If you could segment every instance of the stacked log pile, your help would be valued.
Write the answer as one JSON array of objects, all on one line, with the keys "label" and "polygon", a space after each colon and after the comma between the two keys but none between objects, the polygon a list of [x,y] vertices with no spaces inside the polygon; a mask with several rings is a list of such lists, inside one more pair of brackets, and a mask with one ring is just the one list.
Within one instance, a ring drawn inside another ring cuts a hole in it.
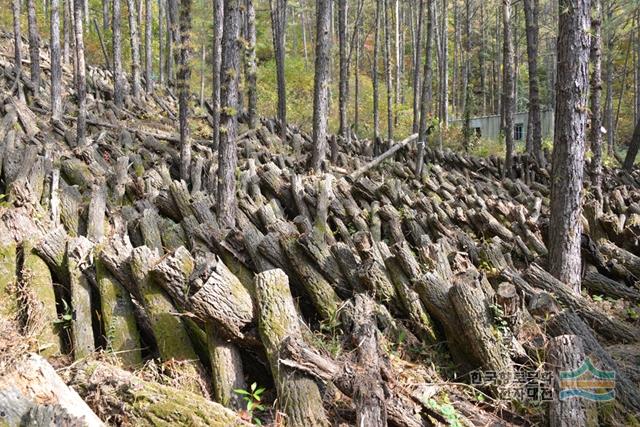
[{"label": "stacked log pile", "polygon": [[[492,399],[479,401],[463,387],[445,381],[468,381],[474,371],[496,372],[512,380],[520,369],[555,371],[563,357],[559,342],[569,342],[605,370],[617,371],[616,392],[620,420],[640,412],[640,392],[632,365],[609,349],[640,342],[639,325],[618,314],[640,303],[640,174],[607,169],[602,207],[585,196],[583,248],[584,293],[580,296],[546,272],[545,224],[549,213],[548,172],[520,157],[515,163],[515,178],[502,179],[503,162],[427,148],[425,173],[414,176],[415,150],[410,143],[370,169],[371,142],[356,140],[332,144],[332,162],[320,176],[305,173],[311,138],[297,128],[287,128],[287,141],[281,141],[275,121],[263,118],[258,129],[244,129],[239,138],[238,206],[235,229],[220,229],[215,214],[217,156],[208,146],[206,130],[195,136],[190,182],[180,181],[175,98],[164,88],[138,99],[128,97],[122,110],[113,106],[110,72],[89,67],[88,145],[73,147],[74,109],[70,70],[65,70],[67,97],[64,120],[50,124],[46,100],[30,95],[28,79],[23,75],[26,102],[13,95],[15,75],[8,57],[2,56],[0,84],[1,186],[5,197],[0,213],[1,318],[19,321],[22,330],[35,332],[35,350],[45,356],[70,355],[74,361],[64,376],[105,422],[124,424],[176,423],[202,425],[241,425],[250,420],[242,410],[239,390],[256,380],[273,388],[274,418],[293,426],[323,425],[342,419],[362,425],[417,426],[453,422],[436,402],[445,393],[461,422],[480,425],[491,423],[530,425],[548,416],[561,423],[566,413],[551,404],[548,414],[519,414],[508,401],[508,384],[485,384],[480,390]],[[140,378],[121,370],[138,368],[151,359],[162,363],[166,385]],[[449,357],[453,366],[436,373],[424,360],[434,355]],[[95,350],[104,350],[121,368],[93,359]],[[613,309],[593,294],[618,299]],[[192,119],[206,128],[208,111]],[[401,372],[414,369],[416,378],[407,381]],[[328,352],[328,340],[337,341],[338,351]],[[0,409],[9,403],[0,390]],[[48,55],[42,55],[46,77]]]}]

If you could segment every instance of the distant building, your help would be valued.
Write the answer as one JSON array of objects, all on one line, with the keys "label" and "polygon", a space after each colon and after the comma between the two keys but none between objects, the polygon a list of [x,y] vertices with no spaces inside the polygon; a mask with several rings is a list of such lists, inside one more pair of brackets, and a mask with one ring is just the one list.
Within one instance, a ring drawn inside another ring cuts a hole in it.
[{"label": "distant building", "polygon": [[[470,119],[470,127],[476,136],[487,139],[496,140],[500,137],[500,115],[490,115],[492,116],[474,117]],[[514,114],[514,141],[525,141],[528,123],[528,111]],[[543,139],[549,138],[553,139],[554,127],[554,110],[541,111],[541,130]],[[452,125],[464,127],[464,119],[451,120]]]}]

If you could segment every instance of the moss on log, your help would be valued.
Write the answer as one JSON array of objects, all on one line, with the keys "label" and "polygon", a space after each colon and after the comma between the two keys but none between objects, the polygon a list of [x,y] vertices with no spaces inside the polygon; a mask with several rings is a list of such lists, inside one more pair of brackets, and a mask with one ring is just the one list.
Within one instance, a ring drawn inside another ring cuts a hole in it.
[{"label": "moss on log", "polygon": [[92,312],[91,289],[89,281],[83,272],[89,262],[90,253],[93,245],[84,237],[70,239],[68,246],[68,264],[70,284],[71,304],[74,314],[71,327],[71,334],[73,349],[73,355],[75,360],[81,359],[87,356],[93,352],[95,343],[92,325]]},{"label": "moss on log", "polygon": [[108,351],[112,352],[120,359],[124,366],[135,367],[141,364],[141,353],[139,331],[135,319],[132,302],[130,296],[123,286],[114,277],[99,257],[96,258],[96,275],[101,301],[101,314],[107,343]]},{"label": "moss on log", "polygon": [[56,309],[56,300],[51,273],[46,263],[34,252],[30,243],[25,243],[23,247],[23,263],[20,276],[22,284],[24,296],[22,300],[26,305],[22,309],[26,312],[27,328],[36,332],[38,343],[39,352],[46,357],[59,354],[61,350],[61,341],[56,324],[58,317]]},{"label": "moss on log", "polygon": [[301,373],[280,364],[280,352],[283,341],[288,337],[301,337],[299,320],[290,291],[287,277],[282,270],[277,269],[263,272],[256,276],[256,291],[259,309],[259,329],[273,373],[280,405],[287,416],[287,425],[294,427],[303,427],[324,426],[328,425],[318,387],[312,379]]},{"label": "moss on log", "polygon": [[204,370],[193,347],[185,326],[178,315],[177,310],[169,297],[151,278],[149,274],[150,265],[158,259],[158,253],[145,246],[133,249],[130,262],[131,270],[135,282],[142,297],[142,302],[157,344],[160,357],[164,362],[174,360],[182,362],[173,366],[179,370],[179,374],[182,378],[183,389],[202,395],[207,391],[202,389],[202,385],[206,383]]},{"label": "moss on log", "polygon": [[69,370],[69,382],[86,401],[90,402],[97,414],[110,424],[144,426],[170,426],[185,425],[197,427],[212,426],[220,427],[241,426],[250,426],[237,415],[237,414],[217,403],[208,400],[196,394],[151,382],[145,381],[128,372],[105,363],[91,361],[77,364]]}]

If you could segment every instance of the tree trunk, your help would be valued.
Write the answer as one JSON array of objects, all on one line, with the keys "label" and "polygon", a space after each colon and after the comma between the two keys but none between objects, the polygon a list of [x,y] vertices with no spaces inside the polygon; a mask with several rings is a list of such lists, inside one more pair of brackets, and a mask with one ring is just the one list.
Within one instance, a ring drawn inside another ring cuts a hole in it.
[{"label": "tree trunk", "polygon": [[391,35],[389,11],[389,2],[393,0],[382,0],[383,4],[384,36],[384,67],[386,87],[387,113],[387,141],[390,145],[393,140],[393,111],[392,102],[393,92],[391,64]]},{"label": "tree trunk", "polygon": [[417,156],[415,173],[417,177],[421,177],[424,160],[424,151],[427,143],[428,129],[427,119],[430,112],[432,95],[431,91],[432,71],[432,55],[433,33],[434,21],[433,4],[434,0],[427,0],[427,37],[425,51],[424,76],[422,85],[421,107],[418,140],[418,152]]},{"label": "tree trunk", "polygon": [[278,396],[278,401],[287,418],[287,426],[300,427],[327,426],[328,422],[325,414],[319,389],[314,380],[299,372],[280,363],[280,356],[284,341],[288,339],[301,339],[302,333],[293,299],[290,292],[287,276],[280,270],[269,270],[256,275],[256,293],[259,309],[259,325],[260,333],[270,364]]},{"label": "tree trunk", "polygon": [[505,164],[503,172],[503,176],[508,177],[512,177],[512,165],[514,150],[514,115],[515,111],[514,92],[515,83],[514,78],[514,58],[512,28],[511,17],[511,4],[512,0],[502,0],[503,24],[503,49],[504,53],[503,78],[503,92],[502,96],[504,128],[505,144]]},{"label": "tree trunk", "polygon": [[419,122],[422,109],[420,101],[420,67],[421,61],[422,33],[424,10],[424,0],[419,0],[418,14],[417,18],[416,35],[414,39],[414,54],[415,56],[413,74],[413,119],[412,132],[414,133],[419,132]]},{"label": "tree trunk", "polygon": [[152,44],[152,25],[153,19],[152,0],[145,0],[145,77],[145,89],[147,93],[151,93],[153,89],[152,71],[153,67]]},{"label": "tree trunk", "polygon": [[83,31],[82,12],[82,5],[80,0],[76,0],[74,4],[75,38],[76,78],[76,91],[78,114],[77,120],[76,141],[76,145],[80,147],[86,145],[86,109],[85,105],[86,99],[86,88],[85,65]]},{"label": "tree trunk", "polygon": [[223,0],[213,0],[213,26],[214,30],[212,60],[212,111],[213,120],[212,131],[212,147],[214,150],[218,149],[220,138],[220,118],[221,110],[220,98],[221,92],[220,88],[221,78],[222,48],[224,7]]},{"label": "tree trunk", "polygon": [[448,127],[448,98],[449,96],[448,79],[448,9],[447,0],[443,0],[441,23],[441,37],[440,35],[441,48],[440,83],[441,86],[440,91],[440,120],[442,124],[439,136],[439,148],[442,149],[444,133]]},{"label": "tree trunk", "polygon": [[103,31],[107,31],[109,27],[109,0],[103,0],[101,1],[102,11],[102,25]]},{"label": "tree trunk", "polygon": [[373,105],[374,149],[374,155],[380,154],[380,146],[379,141],[380,137],[379,126],[379,83],[378,72],[380,29],[380,12],[382,4],[382,0],[376,0],[375,24],[374,45],[372,68],[373,101]]},{"label": "tree trunk", "polygon": [[22,53],[21,30],[20,18],[21,10],[21,0],[13,0],[12,3],[13,20],[14,40],[14,56],[16,76],[18,94],[22,93],[21,92],[21,88],[20,81],[22,62]]},{"label": "tree trunk", "polygon": [[28,28],[30,60],[31,64],[30,63],[31,80],[35,89],[35,94],[38,95],[40,88],[40,38],[36,18],[36,7],[35,0],[28,0]]},{"label": "tree trunk", "polygon": [[614,150],[614,125],[613,102],[614,67],[614,30],[612,22],[613,20],[613,3],[608,4],[607,18],[605,27],[607,30],[607,44],[606,67],[606,95],[604,115],[605,128],[607,129],[607,151],[609,155],[612,155]]},{"label": "tree trunk", "polygon": [[114,103],[118,108],[122,108],[124,100],[124,80],[122,62],[121,22],[121,0],[112,0],[112,33],[113,59],[114,99]]},{"label": "tree trunk", "polygon": [[348,9],[347,0],[339,0],[338,5],[339,59],[339,135],[343,143],[349,141],[349,132],[347,120],[348,90],[349,67],[347,53],[347,23]]},{"label": "tree trunk", "polygon": [[395,10],[394,18],[395,16],[394,27],[395,41],[394,45],[395,53],[394,63],[395,67],[395,86],[394,125],[398,125],[398,115],[399,105],[401,101],[402,87],[401,88],[402,74],[402,61],[404,56],[401,52],[402,42],[400,32],[400,22],[402,18],[401,11],[399,4],[399,0],[394,0]]},{"label": "tree trunk", "polygon": [[283,143],[286,142],[286,100],[285,63],[285,46],[284,42],[286,27],[286,22],[287,0],[270,0],[270,5],[272,28],[274,50],[276,62],[277,85],[278,99],[278,118],[280,126],[280,136]]},{"label": "tree trunk", "polygon": [[602,134],[601,130],[602,126],[601,109],[602,77],[601,56],[602,44],[601,35],[602,13],[602,5],[601,0],[593,0],[593,12],[591,22],[591,34],[590,61],[592,65],[592,70],[590,78],[590,103],[591,123],[589,131],[589,138],[593,157],[591,161],[591,183],[594,189],[596,199],[602,203]]},{"label": "tree trunk", "polygon": [[[580,337],[573,335],[561,335],[551,340],[547,360],[555,375],[553,380],[554,390],[561,390],[560,377],[560,372],[573,371],[578,370],[586,360],[585,350]],[[549,422],[551,427],[584,427],[591,425],[597,424],[597,415],[592,412],[593,406],[587,399],[571,398],[563,398],[563,396],[558,396],[549,404]],[[594,415],[596,419],[590,419]]]},{"label": "tree trunk", "polygon": [[158,71],[159,81],[161,85],[165,84],[165,64],[166,64],[164,44],[163,42],[164,38],[164,29],[163,24],[165,21],[165,0],[158,0],[158,56]]},{"label": "tree trunk", "polygon": [[579,295],[581,262],[580,247],[582,227],[581,219],[581,203],[583,179],[588,82],[589,33],[590,15],[590,0],[571,1],[561,0],[559,4],[558,73],[555,133],[552,168],[549,234],[549,272],[558,279],[573,288]]},{"label": "tree trunk", "polygon": [[640,119],[636,124],[632,138],[623,164],[623,168],[628,171],[631,171],[635,163],[636,156],[640,147]]},{"label": "tree trunk", "polygon": [[217,212],[220,228],[233,228],[235,224],[235,218],[237,205],[236,196],[236,181],[235,177],[237,161],[236,143],[237,133],[238,96],[239,59],[240,51],[240,0],[230,0],[225,2],[222,53],[222,71],[220,129],[220,142],[218,154],[218,169]]},{"label": "tree trunk", "polygon": [[317,5],[316,36],[316,49],[314,91],[313,122],[313,151],[310,165],[313,170],[319,171],[325,159],[327,145],[329,102],[331,35],[330,33],[331,27],[331,2],[328,0],[318,0]]},{"label": "tree trunk", "polygon": [[360,35],[361,29],[357,24],[355,29],[354,27],[355,35],[354,39],[355,43],[353,47],[355,51],[354,66],[354,110],[354,117],[353,128],[356,135],[359,133],[359,108],[356,107],[359,105],[359,89],[360,83],[359,79],[360,73]]},{"label": "tree trunk", "polygon": [[62,117],[63,112],[62,103],[62,91],[61,82],[62,76],[61,61],[60,38],[60,0],[52,0],[51,5],[50,30],[50,51],[51,73],[51,83],[50,87],[52,120],[59,121]]},{"label": "tree trunk", "polygon": [[257,77],[256,42],[256,14],[253,0],[246,0],[247,38],[247,46],[245,55],[246,61],[246,80],[247,84],[248,112],[248,125],[250,129],[255,129],[258,125],[257,98]]},{"label": "tree trunk", "polygon": [[191,161],[191,142],[189,132],[188,122],[190,90],[190,85],[191,69],[190,65],[191,47],[190,42],[191,20],[191,0],[180,0],[180,51],[178,67],[177,84],[179,103],[180,148],[180,178],[187,183],[189,182]]},{"label": "tree trunk", "polygon": [[167,79],[169,86],[174,87],[175,83],[174,77],[176,77],[174,67],[179,60],[180,54],[179,47],[180,39],[179,29],[180,25],[178,5],[178,0],[167,0],[167,21],[168,19],[167,32]]},{"label": "tree trunk", "polygon": [[200,60],[201,58],[200,78],[199,101],[199,105],[201,109],[204,108],[204,98],[205,80],[206,58],[206,44],[204,41],[201,45],[201,53]]},{"label": "tree trunk", "polygon": [[539,9],[539,0],[525,0],[524,6],[526,26],[527,52],[529,76],[529,116],[527,134],[527,151],[540,165],[544,166],[544,159],[542,151],[541,118],[541,112],[539,90],[538,63],[538,47],[539,29],[538,25]]},{"label": "tree trunk", "polygon": [[64,0],[62,5],[63,9],[63,20],[64,26],[63,39],[63,64],[70,64],[70,45],[72,36],[71,35],[71,10],[69,6],[70,0]]},{"label": "tree trunk", "polygon": [[132,94],[135,99],[139,99],[141,90],[140,67],[140,38],[138,28],[138,22],[136,18],[136,0],[127,0],[128,4],[128,12],[130,36],[131,56],[132,78]]}]

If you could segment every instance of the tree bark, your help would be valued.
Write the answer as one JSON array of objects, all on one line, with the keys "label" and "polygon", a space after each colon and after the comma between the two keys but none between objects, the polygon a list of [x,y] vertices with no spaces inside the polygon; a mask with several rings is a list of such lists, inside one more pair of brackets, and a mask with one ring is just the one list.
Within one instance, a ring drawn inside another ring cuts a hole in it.
[{"label": "tree bark", "polygon": [[165,37],[163,24],[165,21],[165,0],[158,0],[158,67],[158,73],[159,81],[161,85],[165,84],[165,64],[166,64],[164,44],[163,41]]},{"label": "tree bark", "polygon": [[138,29],[138,22],[136,18],[136,0],[127,0],[128,4],[128,12],[130,36],[131,56],[132,78],[132,94],[135,99],[139,98],[141,90],[140,67],[140,37]]},{"label": "tree bark", "polygon": [[22,93],[21,92],[20,80],[22,63],[22,46],[20,17],[21,13],[21,0],[13,0],[12,3],[13,25],[14,35],[14,56],[17,86],[18,94]]},{"label": "tree bark", "polygon": [[36,7],[35,0],[28,0],[28,28],[29,48],[31,65],[30,63],[31,80],[35,89],[35,95],[39,94],[40,86],[40,37],[39,35],[36,17]]},{"label": "tree bark", "polygon": [[[582,340],[577,335],[561,335],[551,340],[547,360],[554,373],[554,390],[561,390],[559,376],[561,371],[575,371],[585,362],[586,356]],[[569,398],[561,400],[559,396],[549,404],[549,418],[550,426],[555,427],[584,427],[597,423],[596,419],[591,419],[592,416],[597,415],[588,413],[593,407],[587,399]]]},{"label": "tree bark", "polygon": [[289,289],[288,278],[282,270],[269,270],[256,275],[256,294],[259,310],[259,329],[271,367],[278,395],[278,400],[287,417],[287,424],[293,427],[327,426],[328,422],[325,414],[319,389],[314,380],[295,370],[280,363],[280,356],[284,341],[289,338],[301,339],[301,331],[299,318]]},{"label": "tree bark", "polygon": [[544,159],[542,151],[541,116],[538,69],[538,50],[539,28],[538,24],[539,10],[539,0],[525,0],[524,6],[526,26],[527,52],[529,75],[529,116],[527,134],[527,151],[540,165],[544,166]]},{"label": "tree bark", "polygon": [[245,54],[246,60],[246,80],[247,84],[248,112],[248,125],[250,129],[255,129],[258,125],[257,98],[257,77],[256,42],[256,14],[253,0],[246,0],[246,5],[247,45]]},{"label": "tree bark", "polygon": [[82,148],[86,143],[86,87],[85,68],[84,45],[83,31],[82,12],[82,5],[80,0],[76,0],[74,4],[75,53],[76,63],[76,92],[78,113],[76,135],[76,145]]},{"label": "tree bark", "polygon": [[153,67],[152,44],[152,25],[153,19],[152,0],[145,0],[145,77],[145,89],[147,93],[151,93],[153,90],[153,86],[152,71]]},{"label": "tree bark", "polygon": [[347,23],[348,9],[347,0],[339,0],[338,4],[339,40],[339,129],[339,136],[345,144],[349,139],[349,134],[347,113],[348,97],[348,90],[349,66],[347,54]]},{"label": "tree bark", "polygon": [[380,137],[379,126],[379,82],[378,73],[380,28],[380,13],[382,2],[382,0],[376,0],[375,23],[374,46],[372,66],[373,103],[373,107],[374,147],[374,155],[378,155],[380,150],[379,141]]},{"label": "tree bark", "polygon": [[122,108],[124,100],[124,80],[122,62],[121,20],[121,0],[112,0],[112,34],[113,56],[113,66],[114,94],[114,103],[118,108]]},{"label": "tree bark", "polygon": [[391,58],[391,35],[389,11],[389,2],[393,0],[382,0],[383,4],[384,39],[384,67],[386,87],[387,113],[387,142],[391,145],[393,138],[393,109],[392,104],[393,90],[391,65],[392,67]]},{"label": "tree bark", "polygon": [[287,0],[270,0],[270,5],[272,28],[273,42],[276,64],[277,94],[278,92],[278,117],[280,128],[280,137],[284,144],[286,140],[286,104],[285,60],[285,47],[284,42],[286,27],[286,22]]},{"label": "tree bark", "polygon": [[[415,133],[419,132],[419,122],[422,109],[420,101],[420,73],[422,38],[422,33],[424,10],[424,4],[425,0],[419,0],[416,33],[414,40],[414,54],[415,56],[413,72],[413,119],[412,132]],[[430,8],[430,2],[426,7]]]},{"label": "tree bark", "polygon": [[314,171],[319,171],[325,159],[327,146],[329,101],[331,34],[331,2],[328,0],[317,0],[315,75],[314,83],[313,128],[313,149],[310,166]]},{"label": "tree bark", "polygon": [[235,224],[235,216],[237,207],[236,192],[236,181],[235,176],[237,161],[236,143],[237,134],[238,96],[239,59],[240,51],[240,0],[230,0],[225,2],[222,54],[222,71],[220,129],[220,144],[218,154],[218,166],[217,213],[220,228],[233,228]]},{"label": "tree bark", "polygon": [[212,133],[212,147],[214,150],[218,149],[220,138],[220,121],[221,107],[220,100],[221,92],[220,88],[221,80],[222,49],[224,10],[223,0],[212,0],[213,6],[213,34],[212,71],[212,114],[213,118]]},{"label": "tree bark", "polygon": [[189,182],[191,162],[191,143],[188,124],[190,89],[191,68],[190,64],[191,52],[190,38],[191,24],[191,0],[180,0],[180,50],[178,68],[177,83],[179,103],[180,150],[180,178],[187,183]]},{"label": "tree bark", "polygon": [[503,48],[504,54],[502,99],[503,97],[503,112],[505,144],[505,163],[503,172],[503,176],[508,177],[512,177],[512,165],[514,150],[514,115],[515,111],[514,88],[515,87],[513,37],[512,33],[511,10],[512,0],[502,0],[503,24]]},{"label": "tree bark", "polygon": [[592,70],[590,78],[590,103],[591,123],[589,131],[589,139],[592,153],[591,168],[591,183],[594,189],[596,199],[602,203],[602,134],[601,130],[602,126],[601,105],[602,81],[601,51],[602,49],[601,28],[602,20],[602,5],[601,0],[592,0],[593,4],[593,12],[591,22],[591,32],[590,61],[592,65]]},{"label": "tree bark", "polygon": [[142,379],[124,370],[102,362],[89,361],[73,365],[69,373],[69,383],[87,401],[94,402],[96,408],[100,408],[106,415],[123,414],[131,424],[144,426],[159,425],[203,425],[248,426],[237,414],[219,404],[192,393]]},{"label": "tree bark", "polygon": [[552,168],[549,235],[549,272],[580,294],[580,280],[581,262],[580,247],[582,227],[581,219],[581,206],[584,160],[588,81],[589,34],[590,20],[590,0],[571,1],[561,0],[559,4],[558,74],[555,133]]},{"label": "tree bark", "polygon": [[427,121],[431,108],[432,95],[431,91],[432,69],[433,22],[434,18],[433,7],[433,0],[427,0],[427,35],[425,53],[424,76],[422,86],[422,92],[420,110],[420,118],[418,138],[418,149],[415,172],[417,177],[421,177],[424,161],[424,151],[427,143],[428,127]]},{"label": "tree bark", "polygon": [[60,38],[60,14],[59,12],[60,0],[51,0],[50,35],[50,52],[51,74],[51,83],[50,87],[52,120],[57,121],[61,119],[63,114],[62,101],[62,88],[61,84],[62,76],[61,61]]},{"label": "tree bark", "polygon": [[448,127],[448,103],[449,105],[448,71],[448,5],[447,7],[448,0],[443,0],[441,21],[441,31],[440,40],[441,44],[440,79],[440,109],[439,113],[440,117],[440,122],[442,123],[439,135],[439,148],[442,149],[444,133],[443,128],[445,132]]},{"label": "tree bark", "polygon": [[632,138],[623,164],[623,168],[628,171],[631,171],[634,165],[637,154],[640,147],[640,119],[636,124]]}]

